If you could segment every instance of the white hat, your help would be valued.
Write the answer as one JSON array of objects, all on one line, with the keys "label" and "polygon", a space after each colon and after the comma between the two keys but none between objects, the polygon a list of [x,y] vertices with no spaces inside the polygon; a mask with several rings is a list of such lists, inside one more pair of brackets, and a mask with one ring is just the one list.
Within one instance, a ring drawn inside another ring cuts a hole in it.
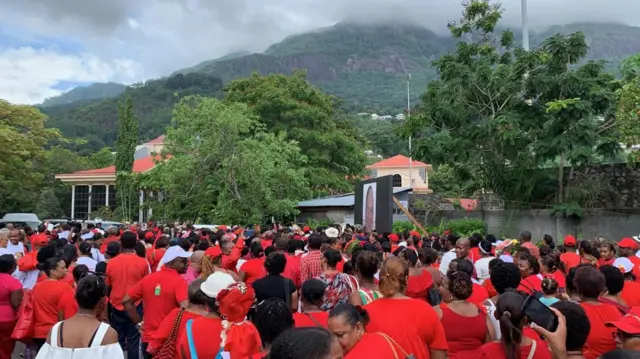
[{"label": "white hat", "polygon": [[219,293],[226,288],[235,282],[232,276],[226,273],[220,272],[214,272],[201,284],[200,289],[207,297],[212,298],[216,298]]},{"label": "white hat", "polygon": [[330,227],[325,230],[325,232],[326,236],[330,238],[336,238],[338,237],[339,233],[338,229],[331,227]]},{"label": "white hat", "polygon": [[614,261],[612,265],[617,268],[621,270],[621,272],[625,274],[630,272],[633,270],[634,264],[627,258],[623,257],[619,257]]},{"label": "white hat", "polygon": [[92,232],[88,232],[88,233],[81,235],[81,239],[86,240],[88,240],[93,239],[94,235],[94,233]]},{"label": "white hat", "polygon": [[172,261],[177,258],[190,258],[192,254],[191,252],[188,252],[183,249],[179,246],[176,245],[168,248],[162,258],[159,264],[159,268],[163,265]]}]

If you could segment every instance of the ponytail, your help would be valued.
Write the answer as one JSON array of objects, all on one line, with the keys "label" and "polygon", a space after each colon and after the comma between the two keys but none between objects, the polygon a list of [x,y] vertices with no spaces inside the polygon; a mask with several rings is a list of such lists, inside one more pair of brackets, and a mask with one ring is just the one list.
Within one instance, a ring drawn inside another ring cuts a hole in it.
[{"label": "ponytail", "polygon": [[501,332],[501,342],[506,355],[507,359],[520,359],[520,344],[523,338],[522,327],[524,320],[524,313],[522,309],[525,300],[521,295],[515,292],[506,292],[500,295],[496,304],[496,317],[498,318]]}]

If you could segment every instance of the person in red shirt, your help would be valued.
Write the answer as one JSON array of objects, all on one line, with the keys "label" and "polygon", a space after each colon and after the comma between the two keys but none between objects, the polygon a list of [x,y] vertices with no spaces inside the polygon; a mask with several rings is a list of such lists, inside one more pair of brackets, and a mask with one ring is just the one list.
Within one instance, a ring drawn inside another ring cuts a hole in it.
[{"label": "person in red shirt", "polygon": [[[489,295],[486,289],[480,284],[476,281],[472,279],[472,291],[471,295],[466,301],[482,306],[485,300],[489,299]],[[460,271],[464,272],[472,278],[474,267],[473,263],[467,259],[461,259],[457,258],[452,260],[449,266],[450,268],[448,272],[449,273],[457,271]]]},{"label": "person in red shirt", "polygon": [[241,281],[246,283],[250,288],[255,280],[262,278],[267,275],[264,265],[265,259],[264,255],[264,251],[261,243],[256,241],[256,242],[251,243],[250,254],[251,254],[251,258],[240,266],[239,275]]},{"label": "person in red shirt", "polygon": [[220,268],[235,272],[236,265],[242,254],[242,250],[244,246],[244,240],[242,237],[238,238],[234,244],[232,234],[226,234],[220,239],[219,244],[208,248],[205,252],[205,256],[203,264],[214,260],[218,257],[221,256],[219,264]]},{"label": "person in red shirt", "polygon": [[101,245],[100,247],[100,251],[103,255],[106,251],[107,247],[109,243],[114,242],[119,242],[120,240],[118,227],[112,226],[107,229],[108,236],[103,240]]},{"label": "person in red shirt", "polygon": [[262,350],[256,359],[269,354],[273,342],[285,332],[293,328],[294,324],[291,310],[285,302],[278,298],[268,298],[257,306],[255,316],[254,314],[253,322],[260,335],[262,343]]},{"label": "person in red shirt", "polygon": [[58,257],[54,257],[48,259],[37,268],[41,270],[47,275],[47,279],[35,285],[33,289],[33,315],[34,323],[33,340],[39,350],[44,344],[48,334],[53,325],[64,318],[63,312],[61,309],[61,299],[65,297],[65,293],[73,290],[69,284],[59,280],[65,277],[67,271],[65,262]]},{"label": "person in red shirt", "polygon": [[527,231],[523,231],[520,235],[520,237],[521,247],[524,248],[528,249],[531,254],[537,259],[541,258],[540,257],[540,254],[539,249],[536,245],[531,242],[532,240],[532,236],[531,232]]},{"label": "person in red shirt", "polygon": [[506,292],[500,295],[496,304],[495,316],[500,323],[501,337],[500,341],[495,341],[485,344],[479,348],[475,354],[475,358],[484,359],[551,359],[552,355],[545,342],[538,339],[533,339],[523,334],[524,326],[526,319],[525,315],[522,309],[525,301],[523,296],[515,292]]},{"label": "person in red shirt", "polygon": [[407,280],[409,268],[405,261],[397,257],[389,257],[383,263],[380,270],[380,291],[385,297],[373,301],[364,307],[370,316],[370,320],[366,327],[366,333],[372,333],[383,332],[396,342],[406,353],[414,355],[416,359],[446,359],[448,348],[444,329],[434,309],[425,301],[408,298],[404,293],[407,286]]},{"label": "person in red shirt", "polygon": [[295,312],[293,316],[295,327],[319,327],[328,328],[328,319],[329,313],[321,309],[322,299],[324,295],[326,286],[323,282],[318,279],[310,279],[303,283],[301,290],[301,312]]},{"label": "person in red shirt", "polygon": [[577,242],[574,236],[570,235],[566,235],[564,239],[564,245],[566,252],[560,255],[560,260],[564,265],[564,270],[567,274],[571,269],[580,265],[580,261],[581,261],[580,257],[576,251]]},{"label": "person in red shirt", "polygon": [[633,307],[640,306],[640,283],[637,282],[634,273],[635,266],[633,264],[628,258],[620,257],[615,260],[613,266],[622,272],[624,279],[624,284],[619,297],[623,300],[627,307]]},{"label": "person in red shirt", "polygon": [[615,259],[616,251],[615,246],[611,243],[603,243],[600,247],[600,255],[599,264],[600,266],[607,265],[612,265],[616,258]]},{"label": "person in red shirt", "polygon": [[606,285],[605,276],[593,267],[588,265],[577,268],[574,280],[578,294],[581,300],[580,304],[586,313],[591,326],[585,349],[583,353],[586,359],[597,359],[601,355],[616,348],[615,333],[615,329],[606,326],[606,322],[615,321],[621,319],[622,315],[616,306],[610,304],[602,303],[598,300],[600,294],[604,292]]},{"label": "person in red shirt", "polygon": [[423,268],[417,266],[418,261],[418,257],[415,251],[407,248],[400,252],[399,257],[405,260],[409,266],[409,273],[408,284],[405,293],[408,297],[425,301],[428,301],[428,290],[433,287],[434,283],[431,275],[429,271]]},{"label": "person in red shirt", "polygon": [[[19,308],[23,297],[23,289],[21,284],[16,278],[12,277],[12,273],[16,270],[17,266],[16,260],[13,254],[0,255],[0,359],[7,359],[11,358],[15,342],[11,337],[16,321],[16,312]],[[6,236],[0,233],[0,241],[7,240]]]},{"label": "person in red shirt", "polygon": [[149,248],[147,252],[147,260],[149,263],[152,272],[158,271],[158,267],[164,255],[169,244],[169,237],[161,237],[155,241],[153,248]]},{"label": "person in red shirt", "polygon": [[633,273],[636,279],[635,280],[640,282],[640,258],[635,255],[636,252],[639,248],[638,242],[637,242],[631,238],[624,238],[618,243],[619,251],[619,256],[622,258],[626,258],[632,262],[634,266]]},{"label": "person in red shirt", "polygon": [[624,299],[621,298],[621,293],[625,285],[625,279],[623,274],[620,269],[610,265],[604,265],[599,267],[599,271],[603,274],[605,278],[606,292],[599,297],[600,302],[611,304],[617,307],[622,314],[626,314],[630,311]]},{"label": "person in red shirt", "polygon": [[[184,308],[188,307],[187,285],[180,275],[186,272],[191,253],[185,251],[179,246],[172,246],[166,252],[164,258],[165,263],[162,269],[145,277],[131,288],[125,296],[122,302],[126,312],[133,323],[138,324],[142,323],[143,332],[141,342],[142,351],[145,358],[151,355],[146,351],[149,343],[164,318],[174,309],[180,307]],[[137,301],[142,301],[144,312],[144,324],[135,304]]]},{"label": "person in red shirt", "polygon": [[260,239],[260,243],[263,249],[265,249],[270,246],[273,246],[274,244],[274,234],[272,231],[268,231],[264,233],[261,240]]},{"label": "person in red shirt", "polygon": [[312,233],[308,239],[308,246],[309,252],[305,255],[303,255],[300,261],[300,283],[303,283],[307,280],[319,276],[323,271],[323,256],[320,250],[323,240],[323,235],[316,233]]},{"label": "person in red shirt", "polygon": [[405,350],[400,347],[391,339],[383,333],[365,333],[365,327],[369,321],[369,317],[367,311],[361,307],[357,307],[350,304],[341,304],[334,308],[329,315],[329,329],[337,338],[343,350],[345,359],[376,358],[377,359],[397,359],[397,353],[401,353]]},{"label": "person in red shirt", "polygon": [[[63,319],[68,319],[77,314],[79,309],[77,301],[75,299],[75,288],[72,288],[73,290],[65,292],[60,299],[60,305],[59,307],[62,312]],[[87,266],[82,264],[74,267],[72,273],[76,286],[79,281],[89,273],[89,270]]]},{"label": "person in red shirt", "polygon": [[621,349],[626,349],[640,352],[640,308],[634,308],[630,313],[619,320],[606,323],[606,327],[611,327],[617,330],[616,334],[617,340]]},{"label": "person in red shirt", "polygon": [[559,289],[564,290],[566,287],[566,280],[565,275],[562,271],[558,269],[559,259],[554,255],[548,255],[540,259],[540,266],[541,274],[546,278],[553,278],[558,284]]},{"label": "person in red shirt", "polygon": [[179,356],[179,350],[178,341],[184,332],[188,320],[193,319],[207,315],[207,297],[201,292],[200,288],[204,280],[200,279],[196,279],[188,286],[188,296],[189,304],[188,308],[176,308],[164,318],[150,341],[147,350],[151,355],[156,355],[158,351],[170,336],[175,323],[181,312],[182,314],[180,321],[176,326],[177,332],[175,339],[176,352]]},{"label": "person in red shirt", "polygon": [[[128,290],[138,283],[149,274],[149,266],[146,259],[139,257],[135,252],[135,248],[137,241],[137,236],[135,232],[125,231],[120,238],[122,253],[110,260],[106,270],[106,283],[111,289],[109,301],[111,305],[110,325],[117,331],[120,345],[125,348],[129,359],[138,359],[140,337],[140,333],[135,323],[133,323],[125,311],[123,306],[123,302]],[[142,310],[142,306],[138,300],[137,305],[138,312],[141,316]]]},{"label": "person in red shirt", "polygon": [[532,254],[526,253],[522,253],[517,259],[517,264],[521,274],[522,279],[518,290],[531,295],[535,292],[542,292],[542,286],[541,288],[542,279],[540,273],[540,263]]},{"label": "person in red shirt", "polygon": [[295,240],[297,239],[288,240],[283,238],[276,242],[276,249],[285,255],[287,263],[286,262],[285,270],[282,274],[283,277],[291,279],[295,283],[296,288],[300,288],[302,284],[300,281],[300,270],[301,256],[296,255],[296,251],[299,246],[304,247],[302,240]]}]

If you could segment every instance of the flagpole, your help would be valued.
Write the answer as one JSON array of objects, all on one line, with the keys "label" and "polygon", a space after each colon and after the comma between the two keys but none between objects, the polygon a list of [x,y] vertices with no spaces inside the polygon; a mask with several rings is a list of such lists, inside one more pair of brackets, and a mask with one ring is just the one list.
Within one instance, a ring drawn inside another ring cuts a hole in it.
[{"label": "flagpole", "polygon": [[[413,173],[412,172],[412,137],[410,134],[409,139],[409,187],[413,189],[412,177]],[[407,124],[410,119],[411,110],[410,103],[410,91],[411,75],[412,74],[408,73],[407,80]]]}]

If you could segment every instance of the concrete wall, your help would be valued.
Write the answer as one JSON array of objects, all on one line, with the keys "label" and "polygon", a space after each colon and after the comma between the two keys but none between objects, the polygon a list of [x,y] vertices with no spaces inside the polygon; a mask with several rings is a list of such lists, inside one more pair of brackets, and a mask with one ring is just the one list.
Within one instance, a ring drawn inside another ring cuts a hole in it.
[{"label": "concrete wall", "polygon": [[557,218],[551,216],[549,210],[510,210],[488,211],[470,211],[459,210],[455,211],[442,211],[438,217],[430,219],[429,225],[438,225],[441,219],[447,220],[451,219],[472,218],[482,219],[487,223],[489,233],[511,238],[516,238],[522,230],[531,231],[535,239],[539,239],[545,234],[549,234],[557,239],[569,234],[583,238],[594,238],[600,236],[613,241],[618,241],[622,238],[640,235],[640,211],[614,212],[587,212],[581,219]]}]

